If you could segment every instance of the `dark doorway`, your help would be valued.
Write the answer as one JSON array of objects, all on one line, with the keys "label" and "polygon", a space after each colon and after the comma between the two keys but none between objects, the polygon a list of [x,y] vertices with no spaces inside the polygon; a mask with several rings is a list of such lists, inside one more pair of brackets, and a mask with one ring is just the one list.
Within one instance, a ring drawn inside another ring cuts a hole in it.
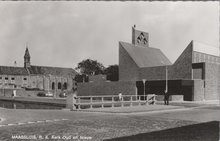
[{"label": "dark doorway", "polygon": [[139,98],[142,100],[144,100],[144,86],[143,81],[136,81],[137,95],[142,97]]},{"label": "dark doorway", "polygon": [[67,88],[67,84],[68,83],[64,82],[63,87],[64,90],[68,89]]},{"label": "dark doorway", "polygon": [[192,101],[193,99],[193,87],[191,86],[183,86],[182,93],[183,91],[184,97],[184,101]]},{"label": "dark doorway", "polygon": [[52,90],[56,89],[55,88],[55,82],[52,82]]},{"label": "dark doorway", "polygon": [[61,82],[58,82],[58,89],[61,89],[62,87]]}]

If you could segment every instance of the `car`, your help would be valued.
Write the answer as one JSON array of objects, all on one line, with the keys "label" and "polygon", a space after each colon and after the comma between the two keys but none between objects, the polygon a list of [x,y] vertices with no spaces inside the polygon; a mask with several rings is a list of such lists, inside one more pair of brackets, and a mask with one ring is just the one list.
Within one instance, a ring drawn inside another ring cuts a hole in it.
[{"label": "car", "polygon": [[37,92],[37,96],[41,97],[45,97],[47,95],[43,92],[39,92],[38,94]]},{"label": "car", "polygon": [[47,92],[45,96],[49,97],[53,97],[53,93],[49,92]]},{"label": "car", "polygon": [[67,97],[66,93],[64,91],[62,94],[61,92],[59,96],[62,97]]}]

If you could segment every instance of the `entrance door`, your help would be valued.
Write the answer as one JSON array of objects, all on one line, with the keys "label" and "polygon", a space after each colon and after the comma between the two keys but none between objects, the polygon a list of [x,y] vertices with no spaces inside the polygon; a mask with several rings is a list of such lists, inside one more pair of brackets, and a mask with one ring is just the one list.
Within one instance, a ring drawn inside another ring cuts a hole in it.
[{"label": "entrance door", "polygon": [[137,95],[142,97],[140,97],[142,101],[143,99],[144,101],[144,86],[143,81],[136,81]]},{"label": "entrance door", "polygon": [[193,99],[193,87],[191,86],[183,86],[184,102],[185,101],[192,101]]}]

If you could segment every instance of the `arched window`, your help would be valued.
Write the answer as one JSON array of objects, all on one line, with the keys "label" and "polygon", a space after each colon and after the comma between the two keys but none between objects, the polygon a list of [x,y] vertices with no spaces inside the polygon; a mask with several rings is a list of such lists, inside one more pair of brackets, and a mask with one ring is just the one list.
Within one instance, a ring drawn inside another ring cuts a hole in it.
[{"label": "arched window", "polygon": [[58,85],[58,89],[61,89],[62,87],[61,82],[59,82]]},{"label": "arched window", "polygon": [[55,88],[55,82],[52,82],[52,90],[56,89]]},{"label": "arched window", "polygon": [[67,82],[64,82],[63,87],[64,90],[68,89],[67,88]]}]

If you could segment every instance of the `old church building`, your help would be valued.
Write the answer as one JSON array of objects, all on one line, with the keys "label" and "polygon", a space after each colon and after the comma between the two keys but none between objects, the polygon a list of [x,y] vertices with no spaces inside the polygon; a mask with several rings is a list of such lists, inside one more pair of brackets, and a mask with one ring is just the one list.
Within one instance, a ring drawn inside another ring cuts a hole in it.
[{"label": "old church building", "polygon": [[0,88],[3,89],[8,89],[15,88],[17,89],[22,88],[31,90],[41,90],[54,92],[55,91],[67,90],[71,90],[74,84],[74,78],[76,74],[75,70],[71,68],[52,67],[44,66],[35,66],[31,64],[31,57],[28,48],[26,48],[24,58],[24,67],[6,66],[0,66]]}]

